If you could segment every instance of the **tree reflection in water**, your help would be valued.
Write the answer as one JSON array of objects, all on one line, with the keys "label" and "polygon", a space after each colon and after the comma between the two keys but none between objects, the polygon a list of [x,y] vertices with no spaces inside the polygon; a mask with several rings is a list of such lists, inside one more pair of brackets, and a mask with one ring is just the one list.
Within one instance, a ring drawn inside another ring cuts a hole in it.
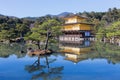
[{"label": "tree reflection in water", "polygon": [[61,80],[62,76],[61,78],[62,72],[62,70],[65,68],[62,66],[56,67],[52,67],[48,64],[55,62],[53,61],[56,61],[56,59],[49,60],[48,58],[49,57],[45,55],[44,58],[45,56],[46,62],[45,60],[46,64],[47,65],[41,65],[40,62],[40,56],[38,56],[38,59],[31,65],[29,65],[25,66],[25,70],[26,70],[30,73],[36,73],[33,75],[32,76],[31,80],[36,80],[40,79],[45,80]]},{"label": "tree reflection in water", "polygon": [[24,57],[26,54],[26,45],[25,47],[24,43],[8,43],[10,44],[4,43],[0,43],[0,57],[7,58],[11,55],[13,55],[13,54],[17,56],[19,58]]}]

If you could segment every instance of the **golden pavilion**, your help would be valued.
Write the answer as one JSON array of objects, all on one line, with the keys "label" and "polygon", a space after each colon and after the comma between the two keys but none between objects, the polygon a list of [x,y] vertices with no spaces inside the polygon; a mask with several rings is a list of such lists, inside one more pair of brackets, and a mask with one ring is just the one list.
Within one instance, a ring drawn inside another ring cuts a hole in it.
[{"label": "golden pavilion", "polygon": [[93,29],[93,24],[90,24],[86,22],[87,18],[85,17],[84,17],[77,15],[73,15],[71,16],[64,18],[65,22],[65,23],[62,27],[62,31],[63,35],[60,36],[59,39],[62,43],[63,41],[72,42],[80,42],[80,41],[85,39],[86,38],[90,38],[91,37],[91,33]]}]

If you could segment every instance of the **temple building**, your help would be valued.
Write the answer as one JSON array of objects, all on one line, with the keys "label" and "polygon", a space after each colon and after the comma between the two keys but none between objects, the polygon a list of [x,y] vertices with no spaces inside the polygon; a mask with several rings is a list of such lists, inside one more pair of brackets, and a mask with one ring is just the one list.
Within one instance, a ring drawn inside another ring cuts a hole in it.
[{"label": "temple building", "polygon": [[85,17],[84,17],[77,15],[73,15],[65,18],[64,17],[65,23],[62,27],[63,27],[62,30],[63,35],[60,36],[59,39],[62,43],[64,41],[67,42],[78,42],[82,40],[90,38],[92,33],[93,28],[93,24],[90,24],[86,22],[87,18]]}]

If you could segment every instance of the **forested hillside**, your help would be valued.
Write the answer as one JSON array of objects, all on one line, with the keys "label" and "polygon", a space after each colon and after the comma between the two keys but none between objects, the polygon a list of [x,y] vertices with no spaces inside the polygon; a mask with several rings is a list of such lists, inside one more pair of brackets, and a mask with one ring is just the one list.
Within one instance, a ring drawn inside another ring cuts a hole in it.
[{"label": "forested hillside", "polygon": [[[38,17],[30,18],[32,17],[20,18],[8,16],[5,16],[0,14],[0,40],[9,40],[18,38],[27,36],[27,37],[31,35],[32,34],[32,30],[31,28],[40,26],[41,25],[42,25],[49,20],[52,19],[56,21],[57,21],[56,24],[58,24],[58,22],[62,25],[64,22],[65,21],[62,18],[70,15],[72,15],[72,13],[69,13],[65,12],[64,14],[57,16],[56,15],[54,16],[48,15],[40,17]],[[95,36],[97,34],[103,34],[96,37],[102,38],[103,37],[107,37],[109,38],[115,36],[119,37],[120,35],[120,9],[114,8],[110,9],[109,8],[107,12],[84,12],[80,13],[82,12],[76,13],[77,14],[83,16],[88,17],[88,21],[89,23],[93,23],[94,24],[93,28],[94,26],[94,32]],[[61,18],[61,15],[63,17]]]},{"label": "forested hillside", "polygon": [[107,38],[118,37],[119,39],[120,35],[120,32],[119,34],[120,30],[120,9],[114,8],[113,9],[109,8],[107,12],[88,12],[78,13],[79,15],[86,16],[89,18],[89,22],[93,23],[95,25],[94,28],[94,33],[97,34],[96,37],[101,38],[106,37]]}]

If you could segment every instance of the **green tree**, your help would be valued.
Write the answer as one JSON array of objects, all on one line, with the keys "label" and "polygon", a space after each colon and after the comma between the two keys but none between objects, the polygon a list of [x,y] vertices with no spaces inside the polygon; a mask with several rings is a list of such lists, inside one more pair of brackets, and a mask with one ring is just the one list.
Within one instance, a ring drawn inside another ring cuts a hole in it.
[{"label": "green tree", "polygon": [[118,22],[114,22],[108,29],[107,27],[107,33],[106,34],[108,38],[111,37],[116,37],[114,36],[120,37],[120,21],[116,21]]},{"label": "green tree", "polygon": [[32,40],[37,41],[38,47],[39,48],[40,48],[39,45],[40,47],[39,42],[43,42],[47,44],[45,44],[45,49],[47,49],[48,41],[52,40],[52,41],[56,39],[61,32],[60,29],[61,29],[61,25],[60,27],[61,23],[60,22],[54,19],[48,19],[48,20],[37,26],[33,28],[32,28],[31,32],[32,30],[32,34],[26,38]]},{"label": "green tree", "polygon": [[24,33],[25,34],[30,31],[30,29],[28,25],[24,24],[17,24],[16,27],[16,29],[19,35],[19,37],[24,37]]}]

